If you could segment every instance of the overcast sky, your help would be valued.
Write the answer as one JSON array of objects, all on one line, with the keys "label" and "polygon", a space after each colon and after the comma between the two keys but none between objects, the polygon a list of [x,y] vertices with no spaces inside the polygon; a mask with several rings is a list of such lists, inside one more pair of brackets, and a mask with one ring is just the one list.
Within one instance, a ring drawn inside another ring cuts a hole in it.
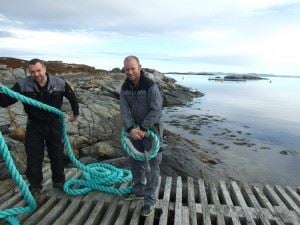
[{"label": "overcast sky", "polygon": [[1,0],[0,7],[0,56],[6,56],[27,59],[38,57],[47,60],[60,60],[71,63],[82,63],[94,66],[100,69],[110,69],[122,66],[123,57],[131,54],[139,56],[143,67],[156,69],[162,72],[174,71],[183,72],[229,72],[246,73],[251,72],[284,75],[300,75],[300,0],[212,0],[208,1],[200,0],[141,0],[137,1],[129,0],[75,0],[71,1],[63,0],[59,1],[47,0],[40,1],[26,0]]}]

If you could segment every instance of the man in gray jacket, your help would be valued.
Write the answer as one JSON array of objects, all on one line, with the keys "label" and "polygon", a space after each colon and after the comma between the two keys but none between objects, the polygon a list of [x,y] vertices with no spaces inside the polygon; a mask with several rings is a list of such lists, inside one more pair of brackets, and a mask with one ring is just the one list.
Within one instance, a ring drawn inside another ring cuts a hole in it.
[{"label": "man in gray jacket", "polygon": [[[123,123],[125,128],[132,140],[133,144],[138,151],[143,152],[151,149],[151,140],[145,136],[146,129],[153,129],[159,137],[159,126],[162,114],[162,97],[158,87],[154,81],[145,76],[140,64],[139,59],[135,56],[127,56],[124,60],[124,67],[127,78],[123,84],[120,93],[120,106]],[[162,158],[161,149],[155,158],[150,160],[149,163],[151,168],[151,172],[146,172],[145,162],[138,161],[130,158],[130,163],[133,175],[133,189],[131,195],[127,196],[126,200],[144,199],[144,205],[141,214],[144,216],[150,216],[154,211],[154,205],[156,201],[155,192],[158,186],[160,171],[160,165]]]}]

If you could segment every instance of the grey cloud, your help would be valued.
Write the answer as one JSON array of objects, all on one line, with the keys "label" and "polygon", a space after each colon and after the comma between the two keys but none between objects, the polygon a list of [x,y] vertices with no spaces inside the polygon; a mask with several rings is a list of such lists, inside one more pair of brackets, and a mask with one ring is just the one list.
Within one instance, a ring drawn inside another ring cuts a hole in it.
[{"label": "grey cloud", "polygon": [[10,32],[0,30],[0,38],[15,37],[15,35]]},{"label": "grey cloud", "polygon": [[[137,2],[132,0],[103,0],[99,1],[95,0],[58,1],[48,0],[39,1],[29,0],[25,1],[9,0],[2,0],[1,3],[0,13],[12,23],[14,22],[23,28],[34,30],[44,30],[67,31],[82,30],[93,33],[106,32],[110,32],[121,33],[125,35],[146,35],[157,34],[161,35],[172,32],[182,32],[195,31],[210,29],[227,28],[241,30],[251,33],[263,31],[265,26],[269,27],[279,23],[286,23],[286,19],[288,10],[285,10],[279,18],[275,18],[268,13],[271,11],[277,11],[276,7],[251,13],[245,15],[240,12],[230,10],[230,7],[226,7],[222,11],[222,7],[208,8],[206,11],[206,4],[202,1],[183,1],[176,3],[169,1],[156,1],[142,0]],[[279,7],[291,9],[296,6],[287,4]],[[292,14],[300,20],[300,14]]]},{"label": "grey cloud", "polygon": [[121,1],[104,1],[78,0],[73,2],[69,1],[54,1],[50,0],[36,1],[30,0],[26,1],[6,0],[2,0],[1,5],[0,14],[2,14],[11,21],[18,21],[22,24],[24,28],[38,30],[79,30],[111,32],[126,33],[134,34],[137,33],[162,33],[170,31],[179,31],[190,30],[202,27],[202,25],[207,25],[207,21],[201,13],[196,13],[196,8],[201,5],[195,1],[196,7],[190,6],[183,9],[176,8],[174,4],[156,3],[154,8],[153,3],[148,1],[136,2],[127,0]]}]

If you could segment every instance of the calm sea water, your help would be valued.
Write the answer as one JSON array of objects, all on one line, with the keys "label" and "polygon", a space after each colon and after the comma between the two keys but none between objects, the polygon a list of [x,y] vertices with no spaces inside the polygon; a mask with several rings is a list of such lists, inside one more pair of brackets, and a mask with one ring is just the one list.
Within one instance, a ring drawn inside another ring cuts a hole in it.
[{"label": "calm sea water", "polygon": [[[242,152],[233,153],[248,159],[249,169],[247,169],[247,163],[239,163],[224,156],[225,163],[229,164],[233,167],[246,167],[244,172],[250,176],[250,181],[257,182],[263,181],[268,182],[278,180],[278,183],[300,184],[300,89],[300,78],[269,77],[270,80],[262,80],[242,82],[227,81],[223,82],[217,81],[208,81],[209,76],[191,75],[167,75],[177,80],[177,83],[203,92],[205,96],[194,100],[188,107],[194,114],[208,112],[211,114],[226,118],[226,124],[229,128],[246,126],[251,128],[251,138],[258,142],[267,143],[281,150],[283,149],[295,154],[285,156],[277,153],[273,155],[269,152],[248,153]],[[257,179],[251,179],[251,175],[254,161],[258,169],[266,170],[266,173],[262,173]],[[276,173],[280,175],[282,178],[276,177]]]}]

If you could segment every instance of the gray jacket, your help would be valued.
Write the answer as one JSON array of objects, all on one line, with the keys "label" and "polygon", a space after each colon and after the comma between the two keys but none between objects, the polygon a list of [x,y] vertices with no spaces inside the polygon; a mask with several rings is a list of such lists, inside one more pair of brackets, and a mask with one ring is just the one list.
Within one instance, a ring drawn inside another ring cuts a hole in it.
[{"label": "gray jacket", "polygon": [[142,70],[140,80],[139,87],[135,88],[131,82],[127,78],[121,87],[120,96],[120,105],[121,115],[125,129],[129,132],[133,128],[138,125],[142,130],[146,130],[150,128],[157,132],[161,133],[162,129],[162,102],[163,100],[158,87],[154,81],[144,75]]}]

